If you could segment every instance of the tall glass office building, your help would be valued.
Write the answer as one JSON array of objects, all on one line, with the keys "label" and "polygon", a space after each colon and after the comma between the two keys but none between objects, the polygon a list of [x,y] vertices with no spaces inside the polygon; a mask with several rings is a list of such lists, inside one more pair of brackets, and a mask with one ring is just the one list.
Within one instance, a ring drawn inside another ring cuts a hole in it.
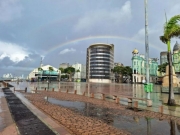
[{"label": "tall glass office building", "polygon": [[114,45],[112,44],[96,43],[98,44],[93,44],[88,47],[90,48],[87,48],[87,52],[86,69],[86,78],[88,82],[95,82],[110,83],[114,78],[113,73],[111,71],[114,67]]}]

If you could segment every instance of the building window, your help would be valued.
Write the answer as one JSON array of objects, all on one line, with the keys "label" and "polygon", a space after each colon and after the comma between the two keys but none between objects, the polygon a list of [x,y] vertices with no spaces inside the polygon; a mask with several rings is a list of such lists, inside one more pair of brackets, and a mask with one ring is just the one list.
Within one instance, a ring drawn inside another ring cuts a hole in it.
[{"label": "building window", "polygon": [[136,61],[134,61],[134,65],[136,65]]}]

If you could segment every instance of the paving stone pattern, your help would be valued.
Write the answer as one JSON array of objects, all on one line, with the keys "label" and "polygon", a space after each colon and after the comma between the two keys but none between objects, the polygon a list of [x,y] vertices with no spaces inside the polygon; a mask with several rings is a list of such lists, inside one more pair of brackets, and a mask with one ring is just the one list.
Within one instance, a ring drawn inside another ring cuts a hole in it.
[{"label": "paving stone pattern", "polygon": [[141,111],[137,112],[132,110],[127,109],[127,106],[120,105],[115,103],[98,99],[90,98],[80,95],[71,94],[60,92],[52,92],[42,91],[41,93],[33,94],[27,93],[26,96],[32,103],[51,117],[71,131],[71,134],[78,135],[94,134],[97,135],[108,135],[113,134],[118,135],[123,134],[123,135],[127,134],[131,134],[125,131],[121,130],[120,130],[112,126],[106,121],[97,119],[93,117],[87,117],[72,110],[64,107],[52,104],[44,100],[44,97],[48,96],[49,97],[55,98],[61,100],[79,101],[93,104],[96,106],[107,108],[111,110],[112,111],[107,112],[107,113],[115,115],[135,116],[140,117],[145,117],[154,118],[162,120],[173,120],[180,124],[180,118],[172,116],[149,111]]},{"label": "paving stone pattern", "polygon": [[[74,135],[126,135],[131,134],[125,131],[121,130],[120,130],[108,124],[101,120],[95,119],[97,118],[87,117],[82,115],[73,111],[73,110],[67,108],[52,104],[44,100],[44,97],[48,95],[49,96],[53,97],[53,95],[56,96],[60,95],[64,97],[66,96],[64,95],[69,95],[73,96],[75,94],[70,94],[54,92],[43,92],[40,94],[27,94],[26,97],[36,106],[57,121],[57,122],[65,127],[70,130],[70,133]],[[76,95],[76,96],[80,98],[81,96]],[[69,97],[71,100],[72,98],[71,96],[71,98]]]},{"label": "paving stone pattern", "polygon": [[8,103],[9,107],[10,110],[14,120],[16,124],[21,135],[55,135],[55,133],[51,130],[41,121],[18,99],[15,94],[11,92],[12,91],[8,89],[10,88],[3,88],[3,92],[5,93],[6,99]]}]

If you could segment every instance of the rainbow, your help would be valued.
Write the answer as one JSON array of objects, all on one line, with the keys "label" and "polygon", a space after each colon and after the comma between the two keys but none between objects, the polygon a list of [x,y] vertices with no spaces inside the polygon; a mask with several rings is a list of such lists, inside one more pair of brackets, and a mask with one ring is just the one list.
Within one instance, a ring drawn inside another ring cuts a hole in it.
[{"label": "rainbow", "polygon": [[[45,54],[45,56],[50,53],[63,46],[68,45],[75,44],[79,42],[90,40],[95,39],[106,39],[107,41],[107,38],[110,42],[110,39],[116,39],[129,41],[137,43],[144,45],[145,43],[146,42],[142,41],[131,38],[120,36],[113,36],[103,35],[100,35],[96,36],[92,36],[84,37],[76,39],[66,42],[59,44],[49,49]],[[150,43],[149,46],[156,49],[161,51],[163,49]]]}]

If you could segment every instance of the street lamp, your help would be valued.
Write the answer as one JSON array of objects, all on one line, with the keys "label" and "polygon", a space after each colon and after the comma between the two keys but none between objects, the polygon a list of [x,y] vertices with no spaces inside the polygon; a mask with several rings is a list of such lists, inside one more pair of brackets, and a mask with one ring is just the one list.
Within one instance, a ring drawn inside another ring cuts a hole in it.
[{"label": "street lamp", "polygon": [[[146,65],[146,82],[148,86],[149,84],[149,50],[148,35],[148,16],[147,12],[148,4],[148,0],[146,0],[144,1],[145,7],[145,51]],[[147,92],[147,99],[150,99],[150,92]]]}]

